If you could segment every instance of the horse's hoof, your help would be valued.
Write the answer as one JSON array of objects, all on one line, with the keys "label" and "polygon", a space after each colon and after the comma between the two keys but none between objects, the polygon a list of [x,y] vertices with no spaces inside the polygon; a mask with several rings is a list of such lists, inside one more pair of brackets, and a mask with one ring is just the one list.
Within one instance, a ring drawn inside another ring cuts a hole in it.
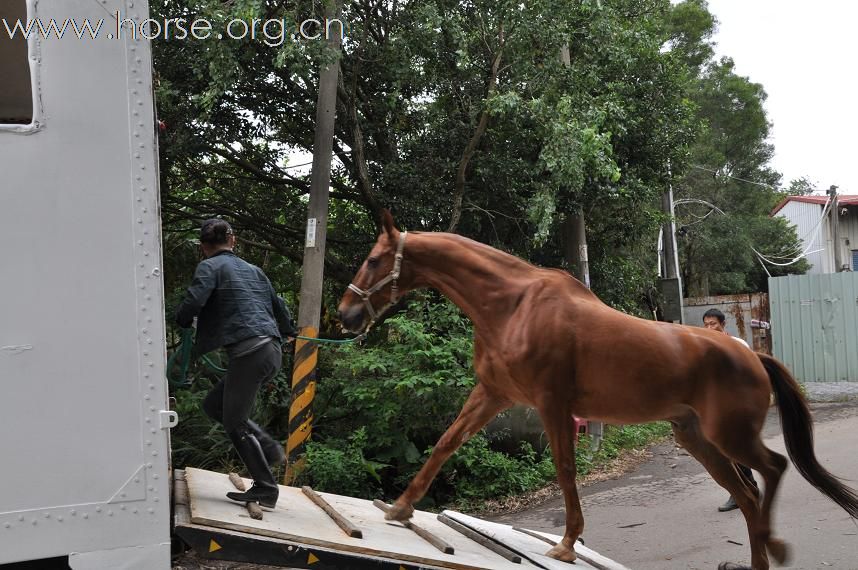
[{"label": "horse's hoof", "polygon": [[406,521],[410,519],[414,511],[413,505],[402,505],[396,502],[388,511],[385,515],[385,520]]},{"label": "horse's hoof", "polygon": [[780,539],[770,539],[766,545],[767,550],[774,560],[780,565],[787,565],[791,557],[791,554],[789,545]]},{"label": "horse's hoof", "polygon": [[577,557],[573,549],[566,546],[561,542],[556,545],[545,554],[545,555],[554,559],[566,562],[574,562]]},{"label": "horse's hoof", "polygon": [[751,566],[744,565],[727,562],[723,562],[718,566],[718,570],[753,570]]}]

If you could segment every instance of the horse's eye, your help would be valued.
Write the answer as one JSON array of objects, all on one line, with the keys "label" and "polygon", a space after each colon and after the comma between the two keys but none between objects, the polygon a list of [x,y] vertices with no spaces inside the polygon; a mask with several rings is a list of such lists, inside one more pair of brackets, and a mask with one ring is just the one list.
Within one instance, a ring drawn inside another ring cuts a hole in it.
[{"label": "horse's eye", "polygon": [[367,259],[367,262],[368,266],[372,267],[376,266],[378,262],[378,258],[376,257],[371,257]]}]

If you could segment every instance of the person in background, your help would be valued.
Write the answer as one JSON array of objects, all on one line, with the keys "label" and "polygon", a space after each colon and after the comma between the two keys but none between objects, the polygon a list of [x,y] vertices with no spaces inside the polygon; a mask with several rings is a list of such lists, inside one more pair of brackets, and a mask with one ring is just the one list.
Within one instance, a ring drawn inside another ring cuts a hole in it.
[{"label": "person in background", "polygon": [[[749,345],[743,339],[729,335],[725,328],[725,315],[718,309],[713,308],[706,311],[703,317],[703,325],[705,328],[726,334],[750,350]],[[749,467],[736,463],[736,467],[747,480],[757,488],[758,485],[753,476],[753,472]],[[731,495],[728,500],[717,509],[721,512],[726,512],[739,508],[734,499]]]},{"label": "person in background", "polygon": [[176,312],[176,322],[183,327],[190,327],[197,317],[197,331],[194,352],[201,355],[218,348],[225,348],[229,359],[225,375],[204,399],[203,408],[207,415],[222,425],[253,480],[253,486],[245,492],[229,492],[226,497],[239,502],[257,502],[266,508],[274,508],[280,491],[269,466],[285,461],[285,455],[281,444],[276,441],[250,418],[259,389],[276,376],[282,365],[282,341],[291,342],[297,331],[288,310],[261,269],[243,260],[234,253],[235,235],[229,224],[222,219],[208,219],[201,225],[200,244],[205,259],[198,264],[192,282]]}]

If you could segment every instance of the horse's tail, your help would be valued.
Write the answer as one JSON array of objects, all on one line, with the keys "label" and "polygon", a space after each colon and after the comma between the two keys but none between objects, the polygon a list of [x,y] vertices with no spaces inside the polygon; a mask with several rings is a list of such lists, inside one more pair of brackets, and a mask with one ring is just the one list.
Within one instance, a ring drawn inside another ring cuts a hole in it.
[{"label": "horse's tail", "polygon": [[808,482],[839,505],[854,518],[858,518],[858,494],[852,489],[848,487],[819,464],[813,450],[813,427],[811,414],[806,400],[801,391],[798,383],[784,365],[770,356],[757,353],[769,376],[778,406],[785,443],[789,456],[799,472]]}]

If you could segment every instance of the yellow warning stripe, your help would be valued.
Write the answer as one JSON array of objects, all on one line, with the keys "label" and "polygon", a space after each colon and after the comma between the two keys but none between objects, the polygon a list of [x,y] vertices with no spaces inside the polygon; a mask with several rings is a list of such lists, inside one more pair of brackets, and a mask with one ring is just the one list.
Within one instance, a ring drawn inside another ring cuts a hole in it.
[{"label": "yellow warning stripe", "polygon": [[315,394],[316,383],[311,381],[307,385],[306,390],[295,397],[290,407],[290,414],[293,418],[298,415],[299,412],[312,404]]},{"label": "yellow warning stripe", "polygon": [[287,449],[291,450],[297,447],[305,440],[309,437],[312,424],[312,415],[305,421],[299,427],[290,434],[287,443]]},{"label": "yellow warning stripe", "polygon": [[312,356],[301,362],[296,363],[294,370],[292,386],[294,387],[298,384],[305,378],[311,375],[316,367],[318,362],[317,351],[315,351]]}]

